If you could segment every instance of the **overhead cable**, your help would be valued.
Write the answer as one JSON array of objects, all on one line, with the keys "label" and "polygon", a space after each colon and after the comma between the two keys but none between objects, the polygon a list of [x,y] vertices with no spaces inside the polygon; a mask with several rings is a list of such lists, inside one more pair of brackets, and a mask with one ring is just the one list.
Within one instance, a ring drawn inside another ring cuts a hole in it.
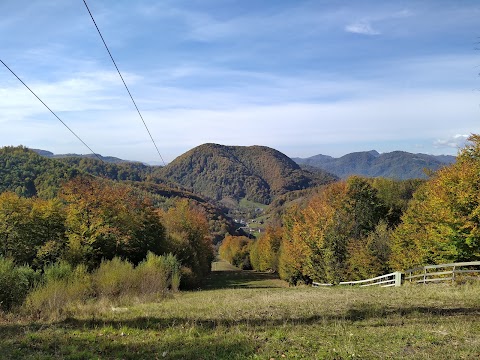
[{"label": "overhead cable", "polygon": [[87,4],[86,0],[83,0],[86,8],[93,22],[108,53],[121,79],[134,105],[153,143],[162,162],[165,167],[165,161],[164,161],[149,129],[130,91],[117,65],[109,49],[93,16]]},{"label": "overhead cable", "polygon": [[53,114],[70,132],[89,149],[91,153],[95,155],[102,163],[103,159],[88,146],[64,121],[63,122],[51,108],[46,105],[47,104],[38,97],[30,87],[28,87],[24,81],[9,67],[0,59],[0,62],[18,79],[35,97]]}]

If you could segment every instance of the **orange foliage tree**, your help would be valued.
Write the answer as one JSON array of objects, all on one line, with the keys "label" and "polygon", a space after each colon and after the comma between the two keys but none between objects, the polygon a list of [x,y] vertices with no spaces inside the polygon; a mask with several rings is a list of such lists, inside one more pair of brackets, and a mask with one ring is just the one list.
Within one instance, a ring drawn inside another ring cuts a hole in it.
[{"label": "orange foliage tree", "polygon": [[93,268],[99,265],[102,259],[111,259],[116,256],[124,258],[135,264],[143,260],[149,251],[158,254],[165,252],[165,230],[158,217],[152,205],[146,200],[136,195],[134,189],[128,186],[96,179],[86,176],[82,176],[74,179],[65,184],[61,190],[61,197],[67,205],[66,230],[68,241],[64,257],[73,264],[84,263]]},{"label": "orange foliage tree", "polygon": [[167,251],[175,254],[184,267],[184,273],[182,279],[187,287],[196,285],[201,278],[209,273],[211,268],[211,263],[214,258],[214,251],[213,247],[207,219],[204,210],[189,203],[187,199],[176,201],[175,205],[166,211],[160,210],[159,215],[166,227],[167,231]]},{"label": "orange foliage tree", "polygon": [[253,242],[254,241],[244,236],[235,236],[227,235],[222,242],[219,248],[219,257],[242,269],[251,269],[250,258],[250,250]]}]

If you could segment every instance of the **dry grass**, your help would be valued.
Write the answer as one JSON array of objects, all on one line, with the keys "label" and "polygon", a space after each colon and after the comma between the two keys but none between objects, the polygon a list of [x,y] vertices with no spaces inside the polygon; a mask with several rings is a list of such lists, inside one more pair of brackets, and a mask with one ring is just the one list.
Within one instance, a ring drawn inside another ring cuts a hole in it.
[{"label": "dry grass", "polygon": [[363,288],[289,288],[271,275],[248,272],[215,272],[204,290],[179,293],[159,303],[140,304],[118,310],[103,306],[80,309],[74,317],[55,323],[30,323],[23,320],[4,320],[0,327],[0,352],[5,358],[52,359],[122,358],[127,359],[280,359],[284,358],[333,359],[477,359],[480,349],[480,285],[444,286],[409,286],[385,289]]}]

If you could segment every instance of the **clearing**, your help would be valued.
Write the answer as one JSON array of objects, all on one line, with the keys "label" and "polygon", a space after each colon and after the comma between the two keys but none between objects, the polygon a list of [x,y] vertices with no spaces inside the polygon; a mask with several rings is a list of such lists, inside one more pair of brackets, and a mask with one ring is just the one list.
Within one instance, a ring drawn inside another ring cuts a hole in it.
[{"label": "clearing", "polygon": [[406,286],[398,288],[319,288],[303,287],[291,288],[272,274],[241,271],[223,262],[213,263],[214,271],[202,290],[178,293],[158,303],[140,304],[120,304],[122,311],[115,311],[110,304],[92,304],[80,308],[66,319],[56,322],[28,322],[24,319],[4,318],[0,322],[0,354],[3,359],[251,359],[358,359],[477,359],[480,352],[480,284],[417,286]]}]

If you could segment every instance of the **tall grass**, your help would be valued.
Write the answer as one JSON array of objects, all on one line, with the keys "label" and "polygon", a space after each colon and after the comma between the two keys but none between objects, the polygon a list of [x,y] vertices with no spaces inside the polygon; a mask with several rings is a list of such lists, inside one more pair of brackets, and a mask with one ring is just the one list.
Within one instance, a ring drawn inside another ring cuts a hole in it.
[{"label": "tall grass", "polygon": [[55,319],[74,311],[75,305],[83,303],[93,296],[91,277],[84,265],[80,265],[75,268],[64,262],[61,262],[48,266],[45,270],[42,280],[34,290],[29,293],[23,305],[24,312],[39,318],[48,318]]},{"label": "tall grass", "polygon": [[144,296],[163,294],[168,290],[177,291],[180,283],[180,265],[175,256],[171,254],[164,256],[158,256],[152,253],[149,253],[144,261],[139,264],[135,270],[137,279],[136,283],[137,287],[137,293]]},{"label": "tall grass", "polygon": [[65,262],[61,262],[51,265],[45,269],[42,279],[34,290],[28,294],[24,303],[23,309],[26,314],[37,318],[50,319],[56,319],[67,316],[79,307],[89,303],[97,302],[113,306],[163,298],[170,291],[177,291],[180,281],[180,264],[174,255],[159,256],[149,252],[145,260],[135,267],[129,262],[118,258],[102,261],[99,267],[93,273],[89,273],[85,265],[80,265],[75,268]]}]

